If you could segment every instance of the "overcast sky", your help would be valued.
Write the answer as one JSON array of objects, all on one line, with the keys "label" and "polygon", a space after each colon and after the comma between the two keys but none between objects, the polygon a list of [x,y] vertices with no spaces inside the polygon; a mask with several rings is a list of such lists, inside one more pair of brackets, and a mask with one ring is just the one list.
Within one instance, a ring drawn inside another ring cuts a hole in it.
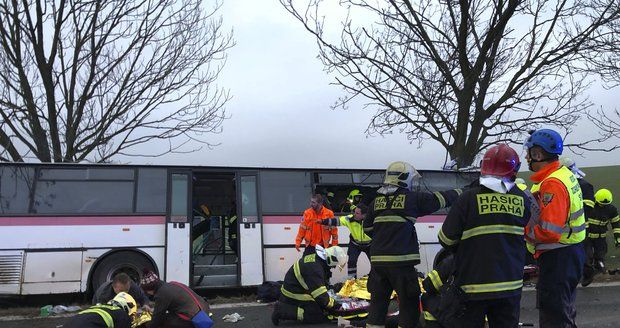
[{"label": "overcast sky", "polygon": [[[405,160],[422,169],[438,169],[443,165],[446,154],[442,147],[432,141],[425,141],[422,148],[408,142],[405,135],[396,133],[386,137],[376,136],[367,138],[365,131],[372,113],[361,109],[361,103],[346,110],[333,110],[329,108],[343,91],[330,83],[334,79],[325,73],[317,55],[317,47],[314,40],[293,17],[284,10],[277,0],[227,0],[224,4],[221,12],[226,26],[233,28],[236,45],[228,52],[228,60],[218,84],[230,89],[232,98],[226,106],[230,118],[224,122],[223,133],[209,137],[210,142],[221,144],[211,150],[206,149],[190,154],[170,155],[155,159],[130,161],[164,164],[239,166],[349,168],[383,168],[392,161]],[[580,166],[617,165],[620,152],[612,153],[591,153],[582,158],[574,157]],[[599,90],[593,95],[600,104],[612,104],[613,98],[610,91]]]}]

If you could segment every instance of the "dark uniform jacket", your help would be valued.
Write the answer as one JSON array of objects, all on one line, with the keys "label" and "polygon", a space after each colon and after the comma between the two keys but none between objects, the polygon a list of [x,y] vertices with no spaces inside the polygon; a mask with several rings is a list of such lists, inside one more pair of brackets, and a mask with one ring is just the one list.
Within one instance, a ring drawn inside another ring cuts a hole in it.
[{"label": "dark uniform jacket", "polygon": [[454,255],[449,255],[442,260],[441,260],[427,276],[422,283],[425,292],[421,295],[421,300],[423,308],[425,321],[433,321],[437,320],[440,306],[440,289],[454,273]]},{"label": "dark uniform jacket", "polygon": [[620,238],[620,219],[616,207],[610,204],[606,205],[603,205],[596,203],[593,209],[590,217],[588,217],[588,238],[605,238],[608,226],[611,222],[614,234],[614,239],[617,245]]},{"label": "dark uniform jacket", "polygon": [[132,323],[131,319],[125,310],[119,308],[114,306],[104,305],[97,305],[79,313],[62,326],[65,328],[100,328],[98,327],[107,328],[113,326],[106,324],[106,320],[103,315],[96,313],[93,309],[107,313],[109,316],[107,320],[112,319],[114,328],[130,328]]},{"label": "dark uniform jacket", "polygon": [[[175,284],[164,282],[154,295],[154,300],[155,304],[151,322],[149,327],[160,327],[166,316],[166,311],[169,315],[173,315],[189,321],[193,317],[200,311],[193,298],[189,295],[188,291],[184,288]],[[189,290],[201,304],[204,311],[208,314],[209,307],[202,297]]]},{"label": "dark uniform jacket", "polygon": [[330,309],[334,307],[335,301],[328,295],[327,288],[330,269],[325,260],[314,254],[309,254],[297,261],[287,272],[285,276],[283,285],[281,289],[282,294],[280,301],[302,307],[310,302],[316,302],[322,309]]},{"label": "dark uniform jacket", "polygon": [[520,294],[523,283],[523,269],[525,261],[525,252],[524,229],[528,222],[530,215],[530,201],[519,188],[514,187],[506,194],[497,193],[483,186],[479,186],[466,191],[453,205],[439,233],[440,242],[444,248],[457,248],[455,262],[456,271],[455,276],[455,283],[463,289],[468,295],[469,299],[489,299],[513,296]]},{"label": "dark uniform jacket", "polygon": [[595,204],[594,189],[593,185],[586,180],[582,178],[578,178],[578,182],[580,187],[582,191],[584,214],[585,214],[586,222],[592,215],[593,208]]},{"label": "dark uniform jacket", "polygon": [[370,250],[370,259],[372,266],[394,266],[415,265],[420,263],[419,245],[415,225],[416,219],[421,216],[428,215],[440,209],[451,205],[458,196],[460,189],[430,193],[428,192],[408,191],[400,187],[392,195],[380,195],[376,197],[370,206],[370,210],[364,222],[364,230],[372,239]]},{"label": "dark uniform jacket", "polygon": [[[104,304],[108,302],[113,299],[116,295],[112,287],[112,281],[107,281],[102,285],[98,288],[94,295],[92,300],[92,304]],[[130,284],[130,288],[128,292],[141,307],[143,305],[149,300],[141,288],[135,282],[131,281]]]}]

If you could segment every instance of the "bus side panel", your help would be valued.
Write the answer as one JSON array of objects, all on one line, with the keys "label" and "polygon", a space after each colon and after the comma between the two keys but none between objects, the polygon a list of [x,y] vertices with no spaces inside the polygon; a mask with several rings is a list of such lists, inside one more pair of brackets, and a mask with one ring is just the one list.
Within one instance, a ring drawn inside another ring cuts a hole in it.
[{"label": "bus side panel", "polygon": [[43,294],[80,292],[81,267],[82,251],[73,251],[71,252],[27,252],[25,257],[24,276],[22,287],[22,294]]}]

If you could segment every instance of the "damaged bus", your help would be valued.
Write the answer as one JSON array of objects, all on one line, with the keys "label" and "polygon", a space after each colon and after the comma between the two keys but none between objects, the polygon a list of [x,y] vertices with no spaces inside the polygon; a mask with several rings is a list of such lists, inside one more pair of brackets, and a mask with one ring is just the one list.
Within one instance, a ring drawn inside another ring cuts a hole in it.
[{"label": "damaged bus", "polygon": [[[6,164],[0,164],[0,294],[24,295],[87,292],[92,291],[118,273],[125,272],[138,282],[144,268],[155,271],[162,279],[182,282],[198,288],[255,286],[269,280],[281,280],[287,269],[301,256],[294,248],[295,237],[304,210],[309,207],[309,198],[314,193],[329,194],[336,215],[344,215],[341,210],[352,190],[366,202],[372,199],[383,180],[384,170],[197,167],[142,165],[60,164]],[[420,271],[427,273],[439,248],[437,234],[445,216],[445,212],[419,218],[416,225],[421,245]],[[479,176],[474,172],[423,171],[418,189],[434,191],[465,186]],[[348,243],[348,230],[339,227],[339,243],[345,248]],[[369,262],[362,255],[357,274],[369,273]],[[332,279],[344,279],[345,271]]]}]

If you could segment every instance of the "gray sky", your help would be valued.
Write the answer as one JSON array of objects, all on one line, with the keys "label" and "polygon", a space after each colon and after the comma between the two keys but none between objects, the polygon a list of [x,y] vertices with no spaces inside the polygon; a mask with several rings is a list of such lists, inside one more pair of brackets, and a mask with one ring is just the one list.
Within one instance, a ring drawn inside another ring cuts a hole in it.
[{"label": "gray sky", "polygon": [[[339,87],[328,85],[333,79],[325,73],[317,55],[317,47],[312,36],[282,8],[277,0],[226,0],[221,12],[226,26],[233,28],[236,45],[228,52],[228,60],[218,84],[230,89],[233,98],[226,106],[230,119],[224,122],[224,133],[208,136],[211,143],[221,143],[212,150],[206,149],[194,153],[169,155],[160,158],[144,160],[130,159],[137,163],[239,166],[356,168],[383,168],[392,161],[405,160],[422,169],[439,169],[445,160],[445,151],[436,143],[427,139],[420,149],[416,143],[410,144],[404,135],[396,133],[385,137],[378,136],[368,137],[364,133],[372,113],[361,109],[361,102],[347,110],[331,110],[330,106],[343,92]],[[591,153],[575,159],[580,166],[618,165],[619,151],[611,153]],[[599,104],[612,104],[613,99],[612,92],[600,89],[592,93]]]}]

